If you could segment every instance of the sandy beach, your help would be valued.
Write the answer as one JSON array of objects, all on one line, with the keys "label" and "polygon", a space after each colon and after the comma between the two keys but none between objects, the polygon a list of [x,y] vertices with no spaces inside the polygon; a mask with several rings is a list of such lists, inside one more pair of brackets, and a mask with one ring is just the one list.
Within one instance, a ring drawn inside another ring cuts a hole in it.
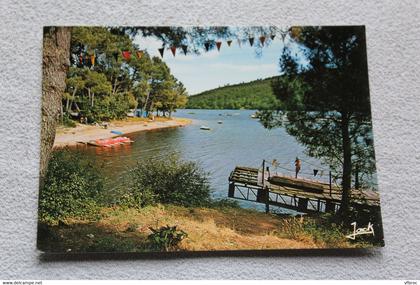
[{"label": "sandy beach", "polygon": [[58,127],[54,143],[54,147],[61,147],[73,145],[80,143],[85,143],[92,140],[109,138],[119,136],[110,132],[113,130],[123,132],[123,135],[138,132],[186,126],[192,122],[191,120],[182,118],[174,118],[170,119],[162,118],[158,118],[154,121],[150,121],[146,119],[134,118],[123,120],[110,122],[107,129],[100,126],[79,124],[75,128]]}]

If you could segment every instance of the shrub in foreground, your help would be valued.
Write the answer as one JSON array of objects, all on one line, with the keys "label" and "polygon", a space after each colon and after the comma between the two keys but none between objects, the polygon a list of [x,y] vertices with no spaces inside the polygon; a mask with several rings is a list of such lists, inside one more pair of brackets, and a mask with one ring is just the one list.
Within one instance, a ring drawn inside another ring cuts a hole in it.
[{"label": "shrub in foreground", "polygon": [[61,150],[53,153],[49,163],[47,172],[43,187],[40,189],[39,206],[39,217],[41,222],[53,223],[61,220],[67,217],[76,215],[81,216],[87,215],[92,213],[96,207],[95,197],[103,188],[103,183],[98,171],[92,163],[85,159],[79,154],[65,150]]},{"label": "shrub in foreground", "polygon": [[176,156],[171,156],[166,159],[155,159],[138,163],[131,173],[131,185],[128,197],[131,203],[135,203],[141,207],[156,203],[170,204],[186,206],[203,206],[208,205],[210,198],[210,190],[208,178],[208,174],[203,171],[196,162],[182,161]]},{"label": "shrub in foreground", "polygon": [[149,228],[152,232],[148,237],[150,245],[150,250],[164,251],[166,252],[170,250],[174,250],[178,248],[178,244],[185,238],[189,235],[183,231],[177,229],[177,226],[172,226],[167,225],[158,229]]}]

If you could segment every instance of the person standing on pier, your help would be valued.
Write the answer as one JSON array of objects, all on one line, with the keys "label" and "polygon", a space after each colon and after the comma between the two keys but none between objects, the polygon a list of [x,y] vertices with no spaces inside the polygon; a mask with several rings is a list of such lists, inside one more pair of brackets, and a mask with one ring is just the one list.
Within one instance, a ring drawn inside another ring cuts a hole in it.
[{"label": "person standing on pier", "polygon": [[296,157],[295,164],[295,178],[297,178],[297,176],[301,169],[301,162],[298,157]]}]

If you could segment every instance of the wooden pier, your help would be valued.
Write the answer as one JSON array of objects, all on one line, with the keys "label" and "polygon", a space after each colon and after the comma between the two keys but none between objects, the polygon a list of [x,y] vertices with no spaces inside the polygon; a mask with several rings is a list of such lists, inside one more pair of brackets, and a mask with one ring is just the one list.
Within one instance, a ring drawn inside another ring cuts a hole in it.
[{"label": "wooden pier", "polygon": [[[270,205],[293,210],[304,213],[328,212],[333,213],[339,210],[341,199],[341,188],[324,182],[278,175],[270,176],[261,169],[238,166],[231,173],[229,179],[229,188],[228,197],[243,200],[265,204],[268,213]],[[376,191],[368,190],[352,189],[350,194],[351,200],[350,207],[369,210],[371,208],[379,207],[379,195]]]}]

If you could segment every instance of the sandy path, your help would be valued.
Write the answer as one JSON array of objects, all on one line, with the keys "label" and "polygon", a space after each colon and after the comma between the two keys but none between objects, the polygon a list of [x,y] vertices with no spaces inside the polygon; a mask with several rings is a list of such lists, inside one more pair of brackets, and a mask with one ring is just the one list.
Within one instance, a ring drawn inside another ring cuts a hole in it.
[{"label": "sandy path", "polygon": [[110,138],[118,135],[111,133],[111,130],[121,131],[124,135],[130,133],[176,127],[182,127],[191,123],[191,120],[180,118],[173,118],[170,120],[157,120],[152,122],[148,121],[134,120],[116,121],[110,123],[107,129],[97,126],[79,124],[74,128],[58,128],[54,143],[54,147],[61,147],[71,145],[75,145],[82,142],[85,143],[92,140]]}]

